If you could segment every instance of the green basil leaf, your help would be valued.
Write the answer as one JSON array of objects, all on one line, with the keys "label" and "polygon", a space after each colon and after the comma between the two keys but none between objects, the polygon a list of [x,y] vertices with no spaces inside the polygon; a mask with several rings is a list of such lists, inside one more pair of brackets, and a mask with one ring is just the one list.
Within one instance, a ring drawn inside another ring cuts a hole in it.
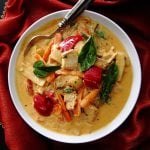
[{"label": "green basil leaf", "polygon": [[70,88],[65,88],[64,91],[66,93],[71,93],[75,90],[74,89],[69,87]]},{"label": "green basil leaf", "polygon": [[80,62],[80,67],[81,71],[84,71],[88,69],[93,65],[94,65],[94,64],[96,60],[96,49],[93,37],[91,36],[87,41],[83,47],[80,53],[78,59],[79,64]]},{"label": "green basil leaf", "polygon": [[119,70],[118,72],[118,67],[115,63],[114,61],[107,69],[103,76],[102,83],[102,87],[100,95],[100,99],[104,102],[108,102],[108,101],[110,98],[110,94],[114,85],[117,80],[118,74]]},{"label": "green basil leaf", "polygon": [[40,67],[39,69],[47,72],[50,73],[54,72],[60,69],[62,67],[58,66],[46,66],[44,67]]},{"label": "green basil leaf", "polygon": [[33,71],[36,76],[40,78],[46,78],[44,77],[48,76],[49,73],[43,70],[37,69],[37,68],[33,70],[35,71]]},{"label": "green basil leaf", "polygon": [[40,61],[36,61],[33,65],[34,68],[44,67],[45,65],[43,61],[39,60]]},{"label": "green basil leaf", "polygon": [[96,35],[101,38],[106,39],[105,37],[105,33],[102,31],[95,31]]},{"label": "green basil leaf", "polygon": [[55,71],[60,69],[60,66],[45,66],[44,62],[42,61],[36,61],[33,65],[34,69],[33,72],[37,77],[42,78],[43,78],[49,75],[50,73],[55,72]]}]

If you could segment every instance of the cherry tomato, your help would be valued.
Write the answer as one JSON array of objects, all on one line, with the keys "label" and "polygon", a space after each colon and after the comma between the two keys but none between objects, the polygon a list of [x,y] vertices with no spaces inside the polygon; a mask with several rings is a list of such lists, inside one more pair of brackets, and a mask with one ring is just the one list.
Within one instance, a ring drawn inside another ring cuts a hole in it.
[{"label": "cherry tomato", "polygon": [[38,113],[44,116],[49,116],[51,113],[53,108],[53,104],[52,100],[48,97],[44,95],[40,94],[36,94],[38,95],[35,95],[33,99],[34,101],[34,107]]}]

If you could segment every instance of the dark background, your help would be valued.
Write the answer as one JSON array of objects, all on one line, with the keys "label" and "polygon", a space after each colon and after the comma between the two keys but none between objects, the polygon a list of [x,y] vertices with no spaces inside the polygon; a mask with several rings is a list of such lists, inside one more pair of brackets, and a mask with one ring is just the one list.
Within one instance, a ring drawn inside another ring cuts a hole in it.
[{"label": "dark background", "polygon": [[5,5],[6,0],[0,0],[0,17],[2,15],[3,9],[4,3]]},{"label": "dark background", "polygon": [[4,137],[4,131],[2,125],[0,125],[0,150],[8,150],[5,144]]},{"label": "dark background", "polygon": [[[0,150],[8,150],[5,144],[4,135],[4,131],[2,126],[0,123]],[[0,0],[0,18],[3,13],[4,5],[6,1],[7,0]]]}]

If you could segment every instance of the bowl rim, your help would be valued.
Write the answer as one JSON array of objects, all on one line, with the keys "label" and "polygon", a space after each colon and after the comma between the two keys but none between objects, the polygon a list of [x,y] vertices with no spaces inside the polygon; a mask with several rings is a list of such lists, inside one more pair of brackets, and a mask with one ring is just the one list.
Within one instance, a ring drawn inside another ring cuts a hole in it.
[{"label": "bowl rim", "polygon": [[[19,52],[19,47],[20,47],[23,40],[28,34],[35,30],[34,28],[38,26],[39,27],[53,19],[62,17],[69,11],[67,10],[62,10],[47,15],[41,18],[32,24],[22,35],[16,44],[12,53],[9,64],[8,69],[8,84],[11,97],[13,103],[17,111],[23,120],[33,129],[37,132],[44,136],[48,138],[59,142],[70,143],[82,143],[91,142],[102,138],[109,134],[118,128],[128,117],[132,111],[137,101],[140,92],[141,82],[141,67],[138,54],[132,42],[129,37],[122,28],[113,21],[107,17],[101,14],[92,11],[86,10],[84,11],[82,15],[88,16],[94,20],[99,17],[100,21],[97,22],[99,22],[111,30],[118,37],[125,48],[130,58],[131,61],[133,74],[134,77],[132,83],[131,89],[132,93],[130,92],[128,99],[120,113],[113,119],[114,120],[102,128],[93,132],[92,133],[78,136],[68,135],[63,134],[48,130],[37,123],[32,119],[28,113],[24,110],[18,95],[17,96],[17,91],[15,87],[15,69],[16,62]],[[127,46],[126,43],[130,49],[130,53],[126,46]],[[134,61],[131,60],[134,56]],[[123,38],[124,42],[122,40]]]}]

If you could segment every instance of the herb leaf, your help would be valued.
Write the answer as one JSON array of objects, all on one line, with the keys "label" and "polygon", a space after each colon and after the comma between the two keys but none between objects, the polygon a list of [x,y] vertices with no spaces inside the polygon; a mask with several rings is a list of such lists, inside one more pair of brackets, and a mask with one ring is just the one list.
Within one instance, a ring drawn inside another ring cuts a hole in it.
[{"label": "herb leaf", "polygon": [[92,36],[90,37],[89,38],[83,47],[80,53],[78,59],[79,64],[80,62],[80,67],[81,71],[84,71],[88,69],[93,65],[94,65],[94,64],[96,60],[96,49],[93,37]]},{"label": "herb leaf", "polygon": [[96,35],[101,38],[106,39],[105,37],[105,33],[102,31],[95,31]]},{"label": "herb leaf", "polygon": [[33,70],[33,72],[36,76],[40,78],[44,78],[44,77],[48,76],[49,73],[45,71],[41,70],[37,68]]},{"label": "herb leaf", "polygon": [[100,99],[104,102],[108,102],[108,101],[110,98],[110,93],[112,90],[113,86],[115,83],[117,79],[118,75],[118,67],[115,63],[114,61],[107,69],[105,74],[104,75],[103,79],[102,80],[102,89],[100,95]]},{"label": "herb leaf", "polygon": [[44,67],[45,65],[43,61],[39,60],[40,61],[36,61],[33,65],[34,68]]},{"label": "herb leaf", "polygon": [[53,72],[55,72],[55,71],[60,69],[60,66],[46,66],[43,61],[36,61],[33,65],[34,69],[33,72],[36,76],[40,78],[45,78],[43,77],[49,76],[47,75]]},{"label": "herb leaf", "polygon": [[46,66],[38,68],[38,69],[45,71],[49,73],[55,72],[55,71],[60,69],[60,66]]},{"label": "herb leaf", "polygon": [[73,88],[69,87],[68,87],[64,89],[64,92],[67,93],[71,93],[75,90]]}]

